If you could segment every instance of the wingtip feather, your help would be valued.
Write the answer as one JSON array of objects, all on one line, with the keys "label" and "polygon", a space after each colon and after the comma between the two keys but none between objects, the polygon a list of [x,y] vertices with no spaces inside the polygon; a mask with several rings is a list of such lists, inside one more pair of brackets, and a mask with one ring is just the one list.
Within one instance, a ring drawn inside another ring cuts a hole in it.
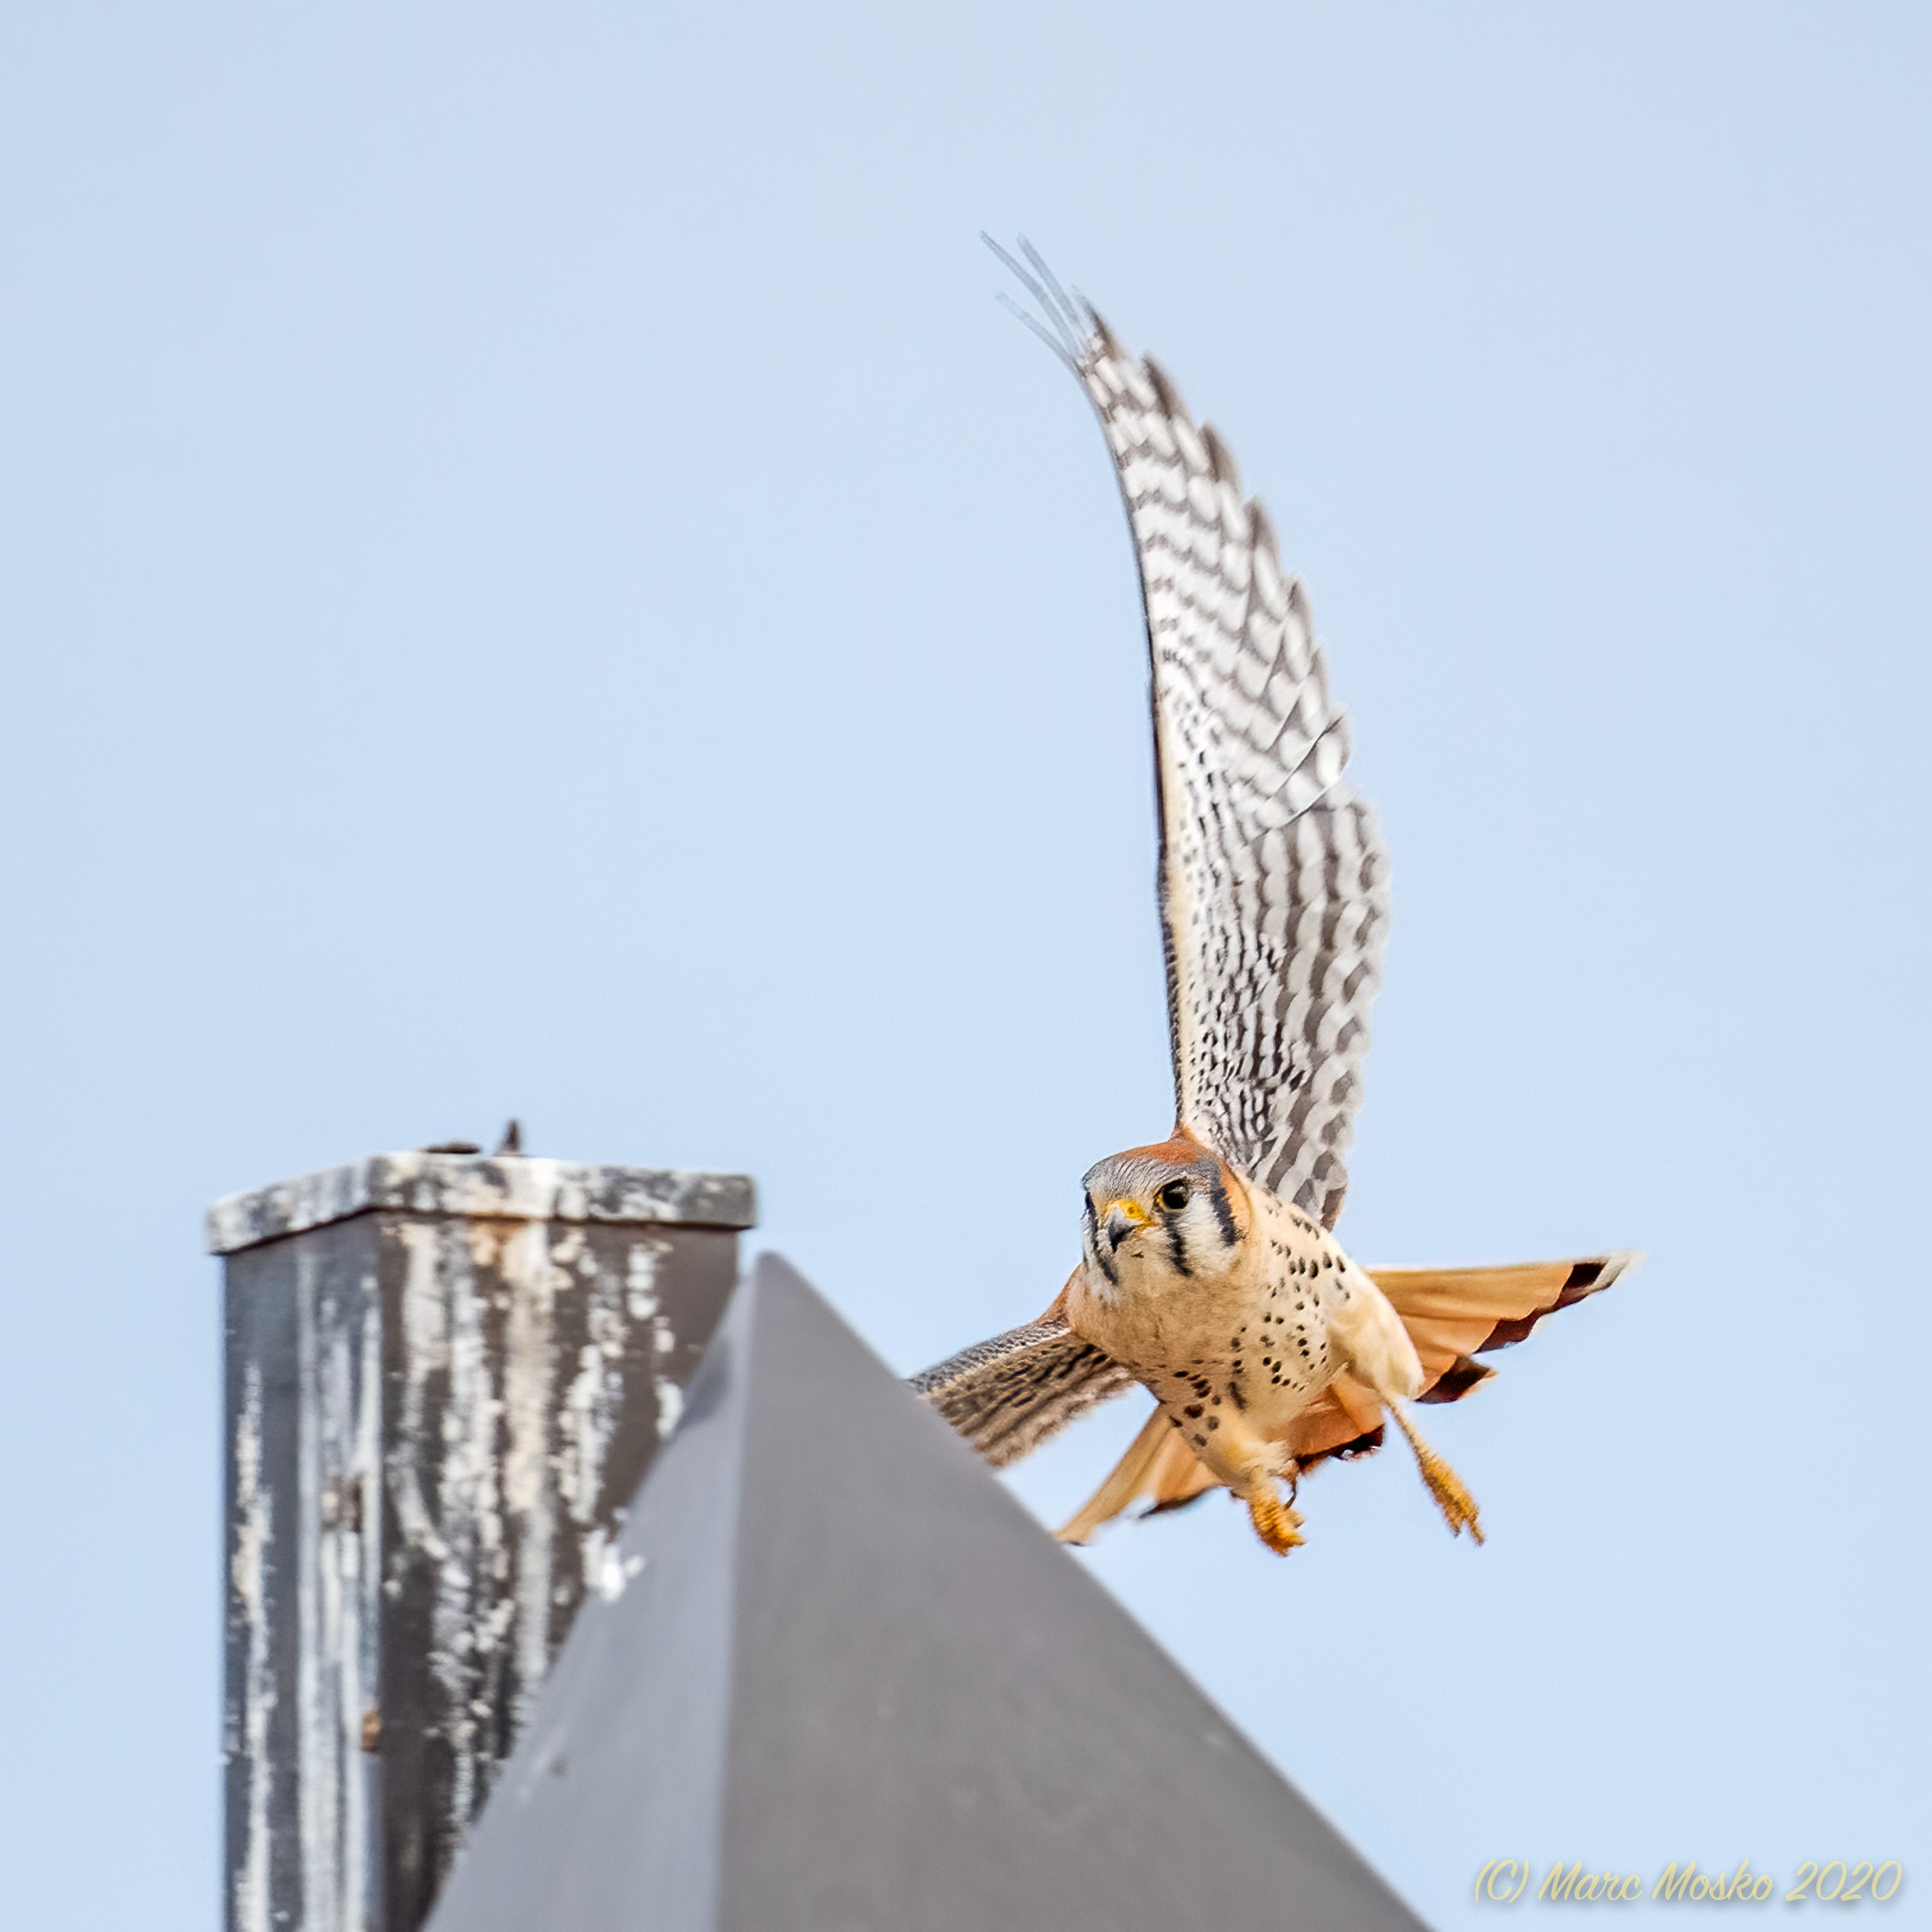
[{"label": "wingtip feather", "polygon": [[1242,486],[1237,462],[1212,424],[1202,424],[1199,432],[1216,478],[1239,496]]},{"label": "wingtip feather", "polygon": [[1142,368],[1161,408],[1168,416],[1191,421],[1185,403],[1176,384],[1152,355],[1142,358]]}]

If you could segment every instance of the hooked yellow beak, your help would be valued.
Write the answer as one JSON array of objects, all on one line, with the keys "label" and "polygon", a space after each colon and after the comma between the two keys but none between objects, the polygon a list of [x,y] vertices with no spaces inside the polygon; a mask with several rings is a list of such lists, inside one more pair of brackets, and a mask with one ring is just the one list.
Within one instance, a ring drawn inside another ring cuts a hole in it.
[{"label": "hooked yellow beak", "polygon": [[1149,1226],[1152,1218],[1136,1200],[1118,1198],[1109,1204],[1100,1217],[1110,1245],[1116,1249],[1136,1230]]}]

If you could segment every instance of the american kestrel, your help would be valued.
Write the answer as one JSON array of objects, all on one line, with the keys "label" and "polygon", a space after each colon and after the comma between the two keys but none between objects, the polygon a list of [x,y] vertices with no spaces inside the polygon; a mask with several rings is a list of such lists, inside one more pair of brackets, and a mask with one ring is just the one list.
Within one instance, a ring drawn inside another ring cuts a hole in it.
[{"label": "american kestrel", "polygon": [[1077,375],[1098,413],[1125,499],[1139,563],[1150,658],[1159,837],[1158,896],[1164,939],[1177,1122],[1167,1140],[1103,1160],[1085,1174],[1081,1262],[1040,1319],[965,1350],[912,1382],[995,1467],[1014,1461],[1086,1409],[1141,1382],[1158,1405],[1125,1457],[1059,1535],[1077,1541],[1143,1497],[1153,1513],[1224,1485],[1242,1501],[1262,1541],[1281,1554],[1301,1541],[1293,1485],[1313,1464],[1379,1447],[1385,1412],[1402,1433],[1450,1528],[1481,1538],[1477,1506],[1452,1471],[1420,1439],[1403,1405],[1456,1401],[1494,1372],[1473,1358],[1522,1339],[1541,1317],[1606,1287],[1638,1258],[1633,1252],[1497,1268],[1363,1268],[1334,1239],[1388,915],[1386,859],[1372,811],[1342,779],[1350,745],[1300,582],[1281,573],[1273,530],[1211,427],[1195,428],[1173,384],[1152,360],[1130,360],[1090,304],[1065,292],[1024,243],[1028,267],[998,251],[1037,300],[1050,327],[1031,321]]}]

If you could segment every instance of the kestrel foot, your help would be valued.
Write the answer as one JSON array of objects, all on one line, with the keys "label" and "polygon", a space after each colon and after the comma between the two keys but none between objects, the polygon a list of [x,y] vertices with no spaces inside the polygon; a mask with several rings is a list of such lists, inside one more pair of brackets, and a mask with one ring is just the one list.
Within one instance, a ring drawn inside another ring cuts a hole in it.
[{"label": "kestrel foot", "polygon": [[1392,1400],[1387,1405],[1414,1453],[1420,1476],[1453,1535],[1466,1528],[1479,1545],[1485,1541],[1479,1524],[1478,1506],[1451,1466],[1432,1450],[1414,1429],[1397,1402]]},{"label": "kestrel foot", "polygon": [[1290,1548],[1302,1545],[1305,1539],[1299,1534],[1303,1519],[1281,1499],[1271,1481],[1264,1484],[1257,1484],[1247,1499],[1253,1525],[1260,1539],[1278,1555],[1285,1555]]},{"label": "kestrel foot", "polygon": [[1453,1535],[1466,1528],[1478,1545],[1485,1541],[1478,1520],[1478,1506],[1451,1466],[1427,1447],[1418,1449],[1417,1462],[1424,1481]]}]

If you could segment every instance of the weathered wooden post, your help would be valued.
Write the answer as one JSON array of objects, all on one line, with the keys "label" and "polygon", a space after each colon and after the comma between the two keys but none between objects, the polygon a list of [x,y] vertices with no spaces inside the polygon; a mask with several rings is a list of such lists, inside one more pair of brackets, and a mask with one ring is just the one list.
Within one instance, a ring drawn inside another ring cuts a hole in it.
[{"label": "weathered wooden post", "polygon": [[226,1921],[231,1932],[417,1932],[588,1592],[620,1592],[626,1577],[616,1541],[625,1508],[664,1437],[737,1277],[737,1234],[754,1222],[753,1188],[746,1178],[444,1152],[396,1153],[220,1201],[209,1212],[209,1247],[225,1259],[226,1343]]}]

